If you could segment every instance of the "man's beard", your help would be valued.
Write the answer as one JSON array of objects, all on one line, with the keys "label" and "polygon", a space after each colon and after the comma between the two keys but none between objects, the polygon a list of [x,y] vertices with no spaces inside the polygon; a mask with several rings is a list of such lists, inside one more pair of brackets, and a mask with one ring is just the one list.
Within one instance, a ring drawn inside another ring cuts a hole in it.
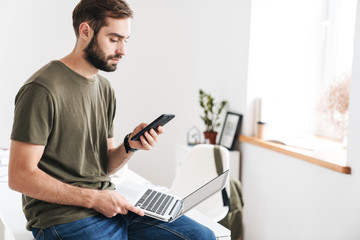
[{"label": "man's beard", "polygon": [[111,55],[107,57],[98,44],[97,39],[97,35],[94,35],[87,47],[84,50],[85,57],[89,63],[90,63],[96,68],[107,72],[111,72],[116,70],[117,68],[117,64],[108,64],[108,60],[115,58],[121,58],[121,55]]}]

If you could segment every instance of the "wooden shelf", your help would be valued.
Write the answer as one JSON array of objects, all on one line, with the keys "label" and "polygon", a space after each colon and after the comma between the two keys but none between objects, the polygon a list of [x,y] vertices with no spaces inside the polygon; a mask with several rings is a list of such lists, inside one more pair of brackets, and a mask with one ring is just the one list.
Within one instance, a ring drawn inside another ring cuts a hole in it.
[{"label": "wooden shelf", "polygon": [[346,166],[346,149],[342,147],[337,148],[333,148],[314,150],[309,150],[286,145],[263,140],[250,136],[241,135],[239,138],[240,142],[248,143],[290,156],[296,158],[303,160],[307,162],[333,170],[342,173],[347,174],[351,174],[351,168],[348,166]]}]

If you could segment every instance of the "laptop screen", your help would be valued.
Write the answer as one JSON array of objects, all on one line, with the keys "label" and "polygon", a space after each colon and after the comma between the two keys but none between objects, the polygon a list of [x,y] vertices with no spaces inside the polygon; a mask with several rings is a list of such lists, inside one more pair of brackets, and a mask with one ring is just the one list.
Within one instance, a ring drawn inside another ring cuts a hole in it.
[{"label": "laptop screen", "polygon": [[225,187],[225,184],[228,176],[229,170],[227,170],[221,174],[220,175],[190,194],[182,200],[183,202],[183,213],[187,212],[189,210],[206,199],[210,196],[221,190],[221,189]]}]

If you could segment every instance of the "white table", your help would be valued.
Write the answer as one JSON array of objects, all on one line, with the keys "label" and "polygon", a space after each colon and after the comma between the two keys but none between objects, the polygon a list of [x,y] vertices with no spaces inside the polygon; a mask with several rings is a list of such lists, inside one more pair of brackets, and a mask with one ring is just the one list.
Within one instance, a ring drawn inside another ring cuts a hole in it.
[{"label": "white table", "polygon": [[[7,166],[0,166],[0,217],[2,216],[5,222],[17,240],[32,240],[33,238],[31,232],[27,231],[25,227],[26,225],[26,220],[22,211],[22,205],[21,194],[17,192],[10,190],[8,186],[6,173],[7,173]],[[187,215],[202,224],[212,229],[219,240],[231,240],[230,231],[221,225],[213,221],[202,214],[196,211],[190,211]],[[137,183],[141,182],[149,184],[149,181],[132,171],[127,169],[126,169],[113,177],[113,181],[116,185],[125,179],[127,180],[132,179],[136,181]],[[0,240],[3,240],[2,238],[4,234],[4,227],[0,222]],[[10,237],[6,240],[12,240]]]},{"label": "white table", "polygon": [[[21,240],[28,240],[33,239],[31,232],[27,231],[25,227],[26,227],[26,220],[24,215],[22,211],[22,201],[21,194],[17,192],[10,190],[8,186],[7,177],[7,166],[0,166],[0,214],[12,233],[16,239]],[[4,229],[0,229],[0,238],[3,237]],[[8,234],[6,240],[11,239]],[[5,226],[0,226],[1,228]]]}]

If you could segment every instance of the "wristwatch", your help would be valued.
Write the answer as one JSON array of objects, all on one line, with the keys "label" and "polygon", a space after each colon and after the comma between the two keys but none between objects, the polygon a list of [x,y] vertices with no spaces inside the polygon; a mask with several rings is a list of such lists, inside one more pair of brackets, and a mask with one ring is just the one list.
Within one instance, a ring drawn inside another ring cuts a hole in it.
[{"label": "wristwatch", "polygon": [[138,149],[131,148],[129,144],[129,140],[130,134],[127,134],[124,139],[124,145],[126,152],[127,153],[132,152],[136,152]]}]

